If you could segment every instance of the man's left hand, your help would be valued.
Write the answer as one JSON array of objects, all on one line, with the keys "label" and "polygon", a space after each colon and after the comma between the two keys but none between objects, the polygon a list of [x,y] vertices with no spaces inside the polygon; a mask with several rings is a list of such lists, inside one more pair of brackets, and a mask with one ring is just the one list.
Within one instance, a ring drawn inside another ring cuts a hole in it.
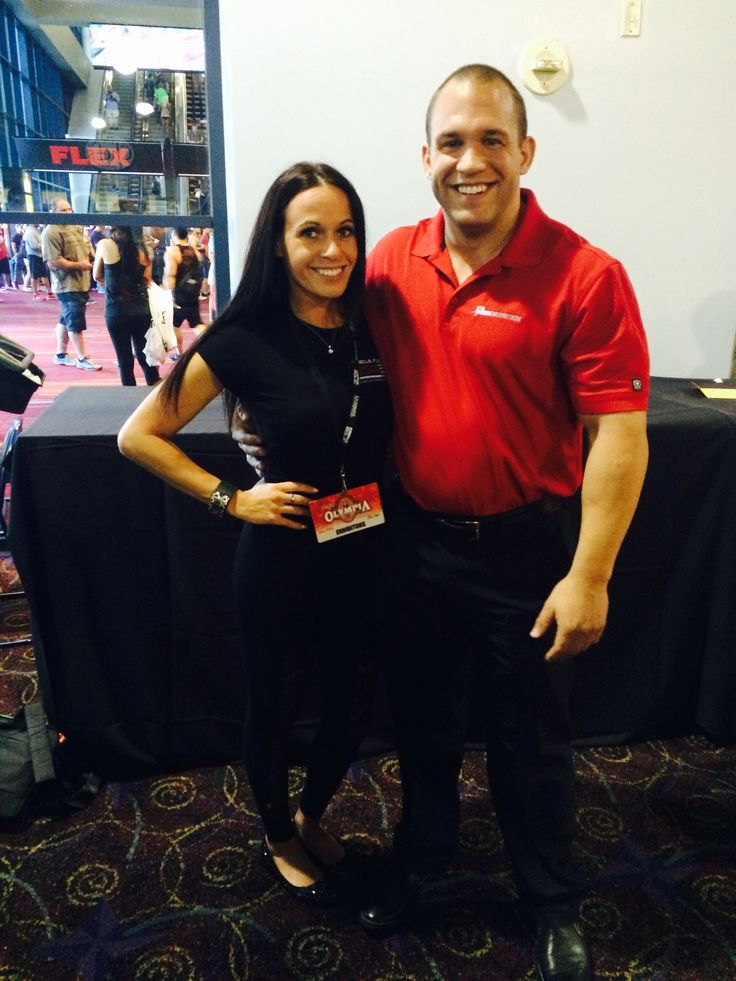
[{"label": "man's left hand", "polygon": [[260,477],[264,476],[267,453],[261,439],[256,430],[254,419],[242,402],[238,402],[231,421],[231,434],[237,445],[246,455],[247,461]]},{"label": "man's left hand", "polygon": [[530,634],[534,638],[542,637],[556,622],[556,630],[553,645],[545,654],[545,659],[549,661],[564,660],[579,654],[598,642],[604,630],[608,609],[607,583],[591,583],[569,575],[556,584],[540,611]]}]

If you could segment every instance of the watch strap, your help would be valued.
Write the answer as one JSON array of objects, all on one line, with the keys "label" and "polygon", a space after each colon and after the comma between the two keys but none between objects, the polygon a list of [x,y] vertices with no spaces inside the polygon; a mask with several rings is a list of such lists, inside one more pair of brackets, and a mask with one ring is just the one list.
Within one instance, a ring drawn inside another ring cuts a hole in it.
[{"label": "watch strap", "polygon": [[225,481],[221,481],[217,486],[210,497],[208,503],[208,512],[213,515],[220,517],[224,515],[231,499],[237,490],[236,486]]}]

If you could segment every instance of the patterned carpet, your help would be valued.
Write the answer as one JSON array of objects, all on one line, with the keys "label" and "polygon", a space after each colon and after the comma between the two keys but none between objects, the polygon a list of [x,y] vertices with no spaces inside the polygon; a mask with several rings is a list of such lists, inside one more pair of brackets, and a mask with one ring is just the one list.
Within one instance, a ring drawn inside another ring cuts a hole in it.
[{"label": "patterned carpet", "polygon": [[[85,810],[66,817],[41,816],[10,832],[0,832],[0,981],[107,981],[112,978],[145,981],[283,981],[418,981],[533,980],[531,942],[515,910],[513,885],[486,791],[483,755],[470,752],[462,773],[463,822],[459,855],[448,877],[431,885],[423,901],[423,918],[386,941],[368,938],[354,922],[354,910],[312,911],[291,901],[257,862],[258,819],[240,766],[229,765],[107,785]],[[579,781],[578,851],[593,883],[581,913],[596,956],[596,977],[621,981],[725,981],[736,978],[736,748],[719,748],[697,737],[632,746],[585,749],[575,755]],[[328,822],[362,858],[368,875],[387,846],[399,803],[397,761],[390,755],[356,763],[331,810]],[[13,711],[37,691],[32,651],[27,644],[0,650],[0,711]],[[24,601],[5,597],[0,603],[0,640],[29,633]],[[11,559],[0,555],[0,589],[18,587]],[[304,774],[294,769],[291,788],[296,796]]]}]

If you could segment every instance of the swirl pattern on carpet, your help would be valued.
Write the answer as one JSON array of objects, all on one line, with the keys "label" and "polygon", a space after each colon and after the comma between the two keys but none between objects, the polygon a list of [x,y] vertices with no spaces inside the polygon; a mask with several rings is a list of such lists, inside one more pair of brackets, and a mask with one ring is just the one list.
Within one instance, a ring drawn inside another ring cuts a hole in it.
[{"label": "swirl pattern on carpet", "polygon": [[[234,764],[106,785],[86,809],[65,817],[40,816],[0,835],[0,981],[108,981],[226,981],[474,981],[479,978],[533,980],[532,941],[519,917],[513,880],[486,787],[484,756],[469,751],[461,775],[462,821],[458,857],[447,875],[428,884],[417,920],[387,940],[369,939],[356,924],[354,903],[330,911],[309,909],[291,900],[258,862],[259,820],[241,766]],[[627,746],[590,748],[575,753],[578,782],[577,853],[592,882],[580,913],[595,954],[597,978],[621,981],[725,981],[736,978],[736,748],[715,746],[699,736]],[[388,848],[399,810],[400,788],[397,760],[393,755],[355,762],[328,814],[328,826],[342,836],[365,871],[365,882]],[[0,652],[0,711],[14,711],[38,692],[32,648],[21,643]],[[25,601],[5,597],[0,607],[0,635],[7,640],[30,631]],[[303,780],[303,770],[294,768],[289,790],[296,799]]]}]

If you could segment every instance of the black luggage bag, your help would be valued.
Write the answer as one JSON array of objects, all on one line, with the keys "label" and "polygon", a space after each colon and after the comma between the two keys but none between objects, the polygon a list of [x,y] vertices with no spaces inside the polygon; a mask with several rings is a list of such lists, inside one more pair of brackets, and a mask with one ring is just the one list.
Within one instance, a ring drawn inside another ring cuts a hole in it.
[{"label": "black luggage bag", "polygon": [[33,362],[34,353],[0,333],[0,411],[23,414],[31,397],[43,383],[46,374]]}]

